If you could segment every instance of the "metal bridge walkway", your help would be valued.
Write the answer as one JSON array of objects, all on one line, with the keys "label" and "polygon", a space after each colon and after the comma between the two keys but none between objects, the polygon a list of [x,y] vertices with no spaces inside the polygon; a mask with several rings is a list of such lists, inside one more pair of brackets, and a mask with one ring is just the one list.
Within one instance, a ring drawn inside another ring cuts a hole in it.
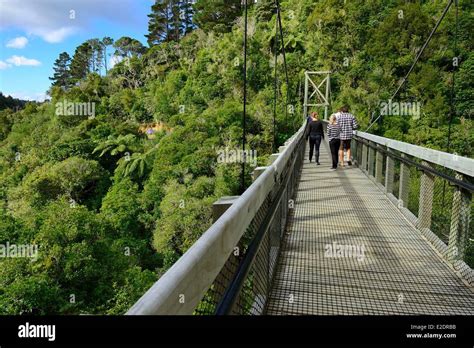
[{"label": "metal bridge walkway", "polygon": [[214,223],[193,245],[128,311],[128,315],[194,314],[199,315],[285,315],[289,314],[338,315],[474,315],[474,261],[473,196],[474,192],[473,159],[426,148],[358,131],[354,132],[353,151],[354,166],[331,172],[327,142],[321,145],[321,167],[309,162],[305,139],[306,127],[305,121],[296,133],[285,142],[269,159],[267,166],[254,168],[252,185],[241,195],[221,198],[213,204]]},{"label": "metal bridge walkway", "polygon": [[[307,149],[300,180],[296,195],[293,213],[290,217],[266,311],[270,315],[351,315],[426,314],[437,315],[474,314],[474,296],[472,290],[461,280],[421,234],[400,212],[380,189],[357,167],[347,167],[334,171],[330,171],[330,159],[327,143],[323,141],[321,148],[320,167],[308,161]],[[329,245],[336,250],[341,246],[347,251],[341,254],[330,253]]]}]

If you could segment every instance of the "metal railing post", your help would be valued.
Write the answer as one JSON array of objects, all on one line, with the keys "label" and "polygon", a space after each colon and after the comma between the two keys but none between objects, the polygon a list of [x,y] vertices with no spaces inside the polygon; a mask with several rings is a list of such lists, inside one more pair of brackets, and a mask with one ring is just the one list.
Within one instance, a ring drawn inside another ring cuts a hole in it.
[{"label": "metal railing post", "polygon": [[[430,229],[431,228],[432,212],[433,199],[434,187],[434,176],[430,173],[423,171],[421,178],[420,187],[420,191],[418,217],[418,222],[417,227],[421,229],[425,228]],[[429,167],[431,165],[427,162],[423,160],[422,165]]]},{"label": "metal railing post", "polygon": [[263,166],[261,167],[256,167],[252,173],[252,181],[254,181],[269,167]]},{"label": "metal railing post", "polygon": [[305,121],[308,115],[308,98],[309,80],[309,76],[307,72],[305,72],[305,81],[304,98],[303,113],[304,119]]},{"label": "metal railing post", "polygon": [[358,165],[360,167],[362,167],[362,162],[363,154],[362,156],[363,150],[363,144],[362,142],[358,142],[358,151],[357,155]]},{"label": "metal railing post", "polygon": [[395,166],[394,159],[388,155],[387,156],[386,164],[385,181],[385,192],[388,193],[393,193],[394,176],[395,172]]},{"label": "metal railing post", "polygon": [[[454,193],[453,198],[451,217],[451,222],[448,246],[448,259],[452,262],[459,260],[464,260],[465,250],[468,244],[470,216],[472,194],[468,191],[458,187]],[[464,178],[463,174],[456,173],[456,179],[463,180]]]},{"label": "metal railing post", "polygon": [[[239,262],[239,258],[238,255],[244,250],[240,250],[242,246],[237,245],[234,250],[234,251],[229,257],[228,261],[224,267],[217,276],[214,282],[216,284],[221,284],[222,287],[226,287],[230,282],[231,277],[237,270]],[[213,213],[213,219],[214,223],[225,213],[240,196],[223,196],[218,201],[214,202],[212,207]]]},{"label": "metal railing post", "polygon": [[[409,193],[410,171],[410,170],[407,164],[406,166],[402,161],[400,168],[400,174],[399,195],[399,201],[402,207],[408,207]],[[402,153],[400,156],[404,158],[407,157],[406,155]]]},{"label": "metal railing post", "polygon": [[351,160],[356,165],[358,165],[358,143],[353,137],[351,144],[352,149],[353,149],[351,154],[353,158],[349,160]]},{"label": "metal railing post", "polygon": [[367,152],[368,148],[366,144],[364,143],[362,143],[362,170],[365,172],[367,172]]},{"label": "metal railing post", "polygon": [[[375,178],[377,183],[383,184],[383,157],[384,157],[381,151],[377,151],[376,153],[375,174]],[[380,145],[377,145],[378,148],[380,148]]]},{"label": "metal railing post", "polygon": [[[368,149],[369,153],[368,166],[368,172],[369,176],[373,176],[374,174],[375,156],[375,149],[369,146]],[[370,142],[369,143],[370,145]]]},{"label": "metal railing post", "polygon": [[220,199],[213,203],[212,209],[213,215],[213,222],[216,222],[232,205],[240,196],[225,196],[220,198]]}]

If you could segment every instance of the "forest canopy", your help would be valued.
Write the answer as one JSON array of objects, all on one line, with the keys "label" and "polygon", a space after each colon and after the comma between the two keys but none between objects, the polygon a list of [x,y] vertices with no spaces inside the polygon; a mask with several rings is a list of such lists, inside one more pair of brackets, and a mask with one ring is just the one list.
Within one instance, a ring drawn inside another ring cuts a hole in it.
[{"label": "forest canopy", "polygon": [[[147,19],[149,31],[141,38],[91,38],[70,52],[61,52],[55,62],[48,102],[23,104],[0,95],[0,220],[0,244],[34,244],[39,246],[38,259],[0,258],[0,314],[123,314],[212,224],[212,203],[224,195],[239,195],[240,164],[217,163],[219,149],[240,148],[242,134],[243,64],[243,25],[241,1],[166,1],[154,1]],[[282,44],[275,32],[276,19],[274,0],[260,0],[249,9],[247,139],[248,147],[258,153],[256,165],[264,165],[273,148],[282,144],[302,122],[304,75],[305,70],[331,70],[331,111],[347,103],[364,130],[402,80],[444,8],[442,3],[434,1],[409,2],[400,0],[294,0],[280,1],[289,84],[285,80]],[[399,96],[399,101],[420,103],[420,115],[383,116],[370,131],[390,138],[470,157],[473,152],[474,68],[472,2],[460,0],[457,39],[454,12],[450,11],[425,51]],[[92,106],[71,113],[58,112],[57,104],[70,102]],[[277,135],[273,134],[274,81],[275,55],[277,76]],[[456,70],[453,101],[452,87],[453,69]],[[107,52],[112,53],[117,63],[112,65]],[[249,165],[246,180],[251,182]]]}]

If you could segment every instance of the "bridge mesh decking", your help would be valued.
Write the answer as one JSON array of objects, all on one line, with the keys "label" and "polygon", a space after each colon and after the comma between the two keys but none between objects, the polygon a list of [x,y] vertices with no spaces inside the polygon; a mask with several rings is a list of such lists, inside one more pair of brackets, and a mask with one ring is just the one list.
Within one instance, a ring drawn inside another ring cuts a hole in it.
[{"label": "bridge mesh decking", "polygon": [[[310,314],[318,315],[419,314],[448,315],[474,314],[474,292],[451,269],[421,235],[404,217],[379,188],[356,167],[347,167],[331,172],[327,145],[324,141],[321,147],[320,166],[310,163],[306,154],[293,211],[288,226],[267,308],[267,315]],[[346,252],[329,254],[328,245],[345,248]]]}]

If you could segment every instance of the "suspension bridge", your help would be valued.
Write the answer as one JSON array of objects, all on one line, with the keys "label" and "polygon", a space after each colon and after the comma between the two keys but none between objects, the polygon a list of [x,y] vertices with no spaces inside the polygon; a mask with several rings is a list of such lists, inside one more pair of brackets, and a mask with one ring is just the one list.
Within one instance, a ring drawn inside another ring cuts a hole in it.
[{"label": "suspension bridge", "polygon": [[[474,315],[474,230],[472,220],[474,213],[472,201],[474,169],[473,159],[393,140],[364,132],[356,131],[352,140],[353,165],[331,172],[328,145],[325,141],[321,146],[320,167],[308,161],[305,138],[306,122],[280,147],[271,155],[267,167],[257,167],[252,173],[253,183],[244,189],[245,164],[242,168],[242,192],[241,196],[223,197],[213,205],[214,223],[201,237],[128,311],[128,315],[359,315]],[[306,73],[303,119],[309,106],[324,106],[326,117],[330,103],[330,71]],[[412,65],[391,99],[397,96],[454,1],[450,0]],[[276,1],[277,15],[276,34],[280,33],[283,54],[285,58],[279,2]],[[244,72],[243,150],[245,154],[246,76]],[[314,83],[312,76],[323,75],[323,83]],[[453,91],[451,102],[451,122],[454,115]],[[275,81],[274,132],[277,94]],[[287,66],[284,58],[286,82],[289,85]],[[319,98],[319,103],[309,103],[312,96]],[[245,25],[247,29],[247,8],[245,3]],[[246,63],[246,40],[244,40],[244,59]],[[379,116],[369,126],[368,130],[379,120]]]},{"label": "suspension bridge", "polygon": [[472,250],[467,247],[473,238],[472,217],[472,184],[474,160],[357,131],[353,140],[354,166],[331,171],[327,143],[322,143],[320,167],[307,160],[304,124],[271,158],[268,166],[255,168],[253,184],[239,197],[224,197],[214,204],[215,223],[157,282],[129,311],[129,315],[148,314],[236,314],[299,315],[304,314],[327,315],[395,314],[474,315]]}]

